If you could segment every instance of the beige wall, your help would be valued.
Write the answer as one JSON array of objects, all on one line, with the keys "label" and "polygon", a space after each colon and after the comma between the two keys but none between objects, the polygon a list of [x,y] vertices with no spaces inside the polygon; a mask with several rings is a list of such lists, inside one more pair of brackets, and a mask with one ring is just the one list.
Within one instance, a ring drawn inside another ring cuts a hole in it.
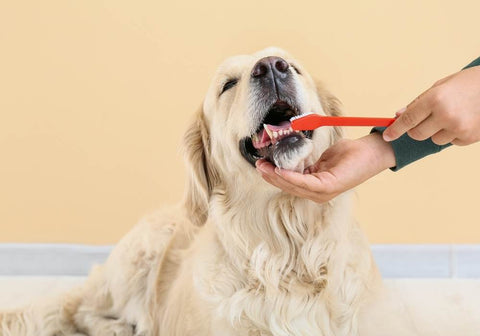
[{"label": "beige wall", "polygon": [[[272,45],[283,47],[300,59],[311,73],[323,81],[343,101],[346,114],[389,116],[438,79],[457,70],[480,54],[479,1],[273,1],[91,1],[57,0],[53,1],[3,1],[0,5],[0,242],[67,242],[105,244],[114,243],[146,212],[162,204],[177,202],[182,196],[184,172],[177,146],[188,119],[199,105],[215,68],[222,59],[233,54],[248,53]],[[453,148],[396,173],[385,172],[358,188],[358,218],[373,243],[480,243],[479,199],[480,146],[474,145],[467,148]],[[365,134],[368,128],[349,132],[356,137]]]}]

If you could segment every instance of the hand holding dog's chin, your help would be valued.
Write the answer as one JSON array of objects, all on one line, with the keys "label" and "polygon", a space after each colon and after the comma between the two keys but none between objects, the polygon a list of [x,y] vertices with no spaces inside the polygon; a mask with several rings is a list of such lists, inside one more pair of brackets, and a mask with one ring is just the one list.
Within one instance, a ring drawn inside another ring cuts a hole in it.
[{"label": "hand holding dog's chin", "polygon": [[380,134],[374,133],[355,140],[342,140],[325,151],[317,162],[312,166],[307,168],[303,174],[277,168],[265,160],[259,160],[256,165],[258,170],[266,181],[288,193],[320,203],[326,202],[340,194],[358,185],[388,168],[395,166],[395,158],[391,145],[383,140]]}]

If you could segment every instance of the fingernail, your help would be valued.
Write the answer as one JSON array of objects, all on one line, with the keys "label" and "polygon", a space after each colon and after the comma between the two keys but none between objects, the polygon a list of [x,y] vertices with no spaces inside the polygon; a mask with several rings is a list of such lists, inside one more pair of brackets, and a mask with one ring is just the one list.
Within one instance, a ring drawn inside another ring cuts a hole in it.
[{"label": "fingernail", "polygon": [[391,137],[387,134],[383,133],[383,139],[388,142],[391,141]]},{"label": "fingernail", "polygon": [[281,175],[281,168],[277,167],[275,168],[275,172],[277,175]]},{"label": "fingernail", "polygon": [[395,114],[397,117],[406,111],[407,107],[404,107],[402,108],[395,113]]}]

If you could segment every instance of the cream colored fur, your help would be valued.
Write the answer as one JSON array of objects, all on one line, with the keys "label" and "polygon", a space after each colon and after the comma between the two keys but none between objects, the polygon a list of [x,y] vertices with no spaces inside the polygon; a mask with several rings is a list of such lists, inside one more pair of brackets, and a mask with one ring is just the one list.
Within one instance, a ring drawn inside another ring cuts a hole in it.
[{"label": "cream colored fur", "polygon": [[[127,336],[134,335],[155,336],[314,335],[374,335],[376,329],[369,317],[370,307],[381,295],[381,283],[365,237],[353,219],[349,193],[341,195],[329,203],[321,205],[286,194],[266,183],[239,153],[238,142],[241,136],[246,136],[251,122],[249,115],[254,109],[246,78],[257,60],[264,56],[279,55],[300,68],[302,75],[296,76],[296,84],[305,109],[322,114],[339,114],[338,102],[321,87],[316,85],[305,70],[282,50],[271,48],[255,54],[235,57],[224,62],[215,76],[202,108],[183,137],[188,176],[186,199],[178,208],[158,212],[144,218],[116,247],[105,264],[94,269],[86,283],[80,288],[44,306],[0,316],[2,335],[71,335],[76,333],[94,336]],[[312,161],[341,136],[340,130],[326,127],[316,131],[313,138],[315,149],[311,157],[298,159]],[[219,97],[218,92],[222,82],[231,74],[242,78],[234,89]],[[375,315],[385,321],[384,306],[378,305]],[[388,318],[398,319],[395,310]],[[410,335],[408,327],[402,335]]]}]

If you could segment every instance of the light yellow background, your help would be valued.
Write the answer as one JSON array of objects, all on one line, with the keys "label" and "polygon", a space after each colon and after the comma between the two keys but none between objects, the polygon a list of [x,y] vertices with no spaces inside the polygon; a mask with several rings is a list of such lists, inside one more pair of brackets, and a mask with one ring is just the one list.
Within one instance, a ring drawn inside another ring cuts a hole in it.
[{"label": "light yellow background", "polygon": [[[458,70],[480,54],[480,1],[250,1],[55,1],[3,1],[0,5],[0,242],[63,242],[113,244],[145,213],[163,204],[172,204],[180,200],[183,193],[184,171],[178,147],[188,120],[200,104],[216,66],[226,57],[241,53],[249,53],[273,44],[285,48],[298,58],[314,76],[322,80],[342,100],[346,114],[361,116],[390,116],[438,79]],[[373,243],[480,243],[479,196],[480,145],[453,148],[423,160],[397,173],[387,171],[358,188],[357,218]],[[349,132],[353,138],[366,134],[369,128]]]}]

